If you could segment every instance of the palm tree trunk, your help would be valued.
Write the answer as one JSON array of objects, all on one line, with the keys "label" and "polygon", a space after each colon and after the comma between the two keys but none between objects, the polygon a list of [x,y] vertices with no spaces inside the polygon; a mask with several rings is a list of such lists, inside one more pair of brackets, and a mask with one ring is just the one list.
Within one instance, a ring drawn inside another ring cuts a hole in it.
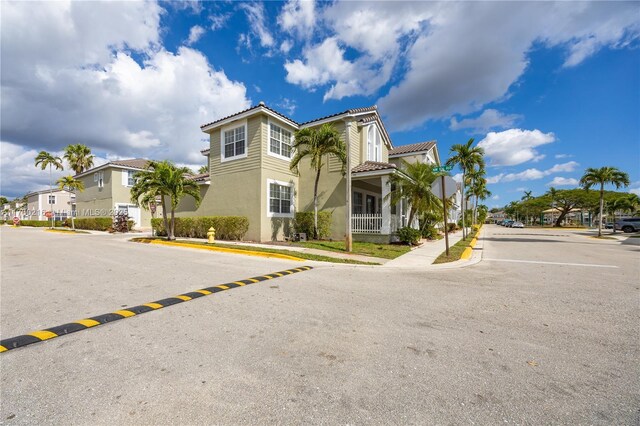
[{"label": "palm tree trunk", "polygon": [[318,187],[320,176],[321,170],[319,169],[318,168],[314,185],[314,239],[318,239],[319,238],[318,233]]},{"label": "palm tree trunk", "polygon": [[161,199],[163,219],[164,227],[167,234],[167,238],[169,239],[169,225],[167,217],[166,203],[165,200],[164,195],[161,195]]},{"label": "palm tree trunk", "polygon": [[54,227],[54,222],[55,218],[53,214],[53,208],[51,203],[52,195],[52,166],[53,165],[49,164],[50,174],[50,192],[49,203],[51,215],[51,229],[55,228]]},{"label": "palm tree trunk", "polygon": [[467,239],[466,238],[465,217],[465,209],[466,205],[465,194],[465,178],[466,176],[465,169],[463,166],[462,171],[462,186],[461,184],[462,190],[462,222],[463,236],[463,240]]},{"label": "palm tree trunk", "polygon": [[171,240],[175,240],[175,210],[172,206],[171,210],[171,214],[170,231],[168,239]]},{"label": "palm tree trunk", "polygon": [[601,183],[600,194],[600,218],[598,228],[598,237],[602,237],[602,229],[603,213],[604,193],[604,183]]}]

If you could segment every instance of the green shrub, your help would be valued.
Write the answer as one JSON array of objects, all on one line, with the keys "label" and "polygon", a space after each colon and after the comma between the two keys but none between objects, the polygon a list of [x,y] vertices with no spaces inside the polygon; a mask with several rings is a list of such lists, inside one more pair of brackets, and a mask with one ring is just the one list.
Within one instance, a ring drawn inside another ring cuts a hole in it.
[{"label": "green shrub", "polygon": [[421,234],[420,230],[414,229],[410,227],[403,227],[398,230],[397,233],[400,240],[402,242],[409,245],[417,245],[420,240]]},{"label": "green shrub", "polygon": [[423,238],[432,239],[436,239],[438,236],[438,230],[433,226],[427,226],[421,230],[421,234]]},{"label": "green shrub", "polygon": [[449,233],[453,232],[459,229],[458,225],[455,223],[447,223],[447,228]]},{"label": "green shrub", "polygon": [[[296,212],[293,223],[293,227],[296,233],[306,233],[309,239],[313,238],[314,234],[314,212]],[[332,220],[332,213],[329,211],[318,211],[318,239],[328,238],[330,236]]]},{"label": "green shrub", "polygon": [[[216,239],[223,240],[242,240],[249,228],[249,222],[247,217],[241,216],[206,216],[202,217],[185,217],[175,218],[175,237],[202,238],[207,238],[207,233],[210,227],[214,228],[216,232]],[[153,218],[151,223],[156,235],[163,236],[167,235],[162,218]]]},{"label": "green shrub", "polygon": [[[112,229],[113,225],[113,218],[109,217],[84,217],[82,218],[75,218],[74,221],[76,229],[92,230],[103,231],[108,231]],[[67,218],[64,222],[64,226],[71,227],[71,218]],[[133,229],[135,222],[132,220],[128,220],[129,230]]]},{"label": "green shrub", "polygon": [[[19,224],[21,226],[43,227],[47,227],[51,226],[51,222],[50,220],[46,221],[34,220],[21,220]],[[63,222],[59,221],[55,221],[54,224],[55,227],[59,227],[63,226]]]}]

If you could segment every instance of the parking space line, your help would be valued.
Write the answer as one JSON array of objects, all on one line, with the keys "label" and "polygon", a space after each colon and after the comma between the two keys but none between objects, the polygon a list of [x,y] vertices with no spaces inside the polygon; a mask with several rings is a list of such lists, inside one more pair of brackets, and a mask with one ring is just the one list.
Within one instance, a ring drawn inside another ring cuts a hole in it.
[{"label": "parking space line", "polygon": [[189,292],[176,296],[109,313],[38,331],[0,341],[0,353],[21,347],[51,339],[86,329],[160,309],[176,304],[185,302],[222,291],[284,276],[313,269],[310,265],[297,268],[223,284]]},{"label": "parking space line", "polygon": [[618,266],[613,265],[591,264],[578,263],[560,262],[538,261],[527,260],[507,259],[499,259],[483,258],[483,261],[507,262],[518,263],[541,264],[553,265],[570,266],[590,267],[607,268],[618,268]]}]

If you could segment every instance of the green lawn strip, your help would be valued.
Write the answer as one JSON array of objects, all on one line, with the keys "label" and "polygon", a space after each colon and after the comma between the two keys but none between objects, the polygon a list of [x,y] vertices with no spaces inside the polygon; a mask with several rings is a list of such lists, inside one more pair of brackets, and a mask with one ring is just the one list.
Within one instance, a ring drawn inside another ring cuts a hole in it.
[{"label": "green lawn strip", "polygon": [[[410,251],[410,247],[406,245],[380,244],[364,242],[353,242],[351,254],[369,256],[387,259],[394,259]],[[293,246],[301,247],[342,253],[346,253],[344,241],[309,241],[303,242],[290,243]]]},{"label": "green lawn strip", "polygon": [[438,258],[436,258],[433,264],[438,264],[452,262],[460,260],[461,256],[464,251],[469,245],[471,241],[475,236],[477,232],[472,230],[468,235],[466,240],[461,240],[449,248],[449,256],[446,255],[446,251],[441,254]]},{"label": "green lawn strip", "polygon": [[[246,245],[225,244],[217,242],[213,245],[203,242],[187,240],[175,240],[171,243],[180,243],[186,246],[193,245],[213,246],[232,249],[241,250],[288,255],[308,260],[336,263],[356,264],[367,265],[379,265],[379,263],[358,261],[353,259],[346,259],[317,255],[309,253],[287,250],[271,249]],[[133,238],[129,241],[138,242],[143,242],[146,240],[154,239],[163,241],[167,240],[163,238]]]}]

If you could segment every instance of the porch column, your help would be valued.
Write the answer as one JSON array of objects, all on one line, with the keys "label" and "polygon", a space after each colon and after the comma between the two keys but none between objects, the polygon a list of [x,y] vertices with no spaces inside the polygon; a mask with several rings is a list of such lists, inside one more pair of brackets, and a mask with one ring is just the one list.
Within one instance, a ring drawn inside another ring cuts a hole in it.
[{"label": "porch column", "polygon": [[386,235],[391,234],[391,212],[390,197],[387,196],[390,192],[389,177],[386,175],[381,177],[381,182],[382,186],[381,190],[382,196],[382,204],[381,208],[382,220],[381,234]]}]

